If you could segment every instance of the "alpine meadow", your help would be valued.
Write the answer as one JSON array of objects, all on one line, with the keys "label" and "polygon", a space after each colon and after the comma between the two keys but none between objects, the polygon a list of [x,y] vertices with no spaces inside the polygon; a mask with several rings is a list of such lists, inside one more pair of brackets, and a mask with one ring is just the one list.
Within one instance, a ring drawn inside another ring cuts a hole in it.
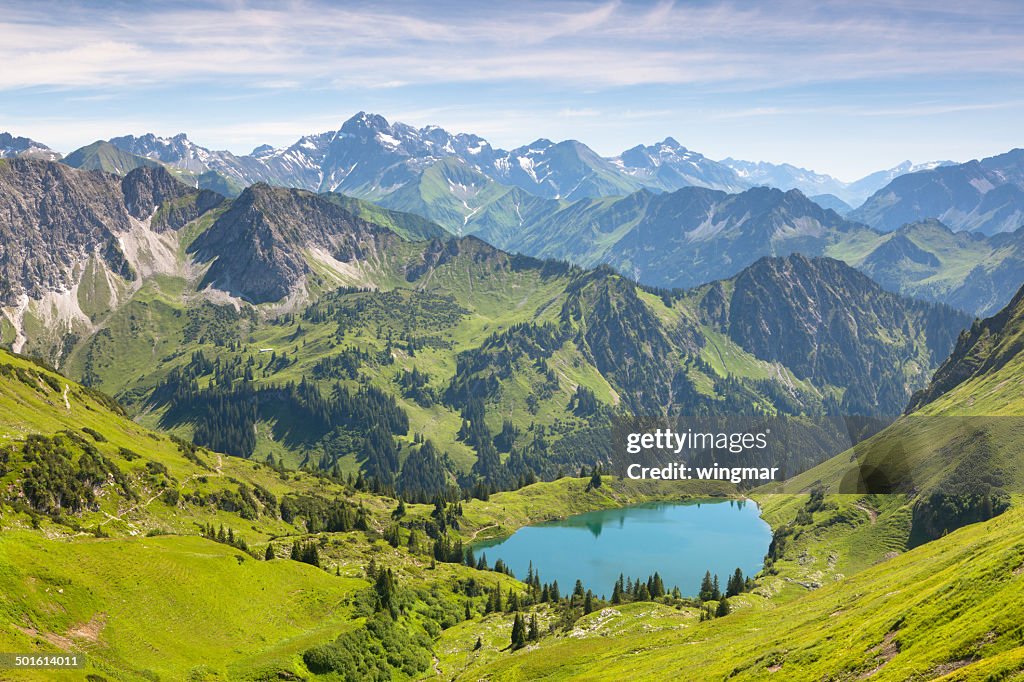
[{"label": "alpine meadow", "polygon": [[827,2],[528,2],[522,5],[196,2],[163,5],[0,3],[0,337],[0,680],[173,681],[668,680],[1024,680],[1024,152],[1019,147],[1024,15],[1009,1],[850,4]]}]

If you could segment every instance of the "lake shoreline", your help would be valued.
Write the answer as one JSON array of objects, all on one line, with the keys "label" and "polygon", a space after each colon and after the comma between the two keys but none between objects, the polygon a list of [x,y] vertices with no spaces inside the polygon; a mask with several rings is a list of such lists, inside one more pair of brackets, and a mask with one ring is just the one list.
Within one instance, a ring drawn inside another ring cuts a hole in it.
[{"label": "lake shoreline", "polygon": [[758,504],[749,498],[709,497],[705,495],[679,500],[654,500],[617,508],[605,508],[573,515],[565,519],[544,521],[522,527],[510,536],[475,541],[470,547],[475,556],[492,564],[499,560],[518,576],[530,574],[530,567],[548,579],[556,579],[564,589],[578,580],[597,594],[604,594],[620,575],[642,580],[659,573],[667,587],[679,587],[683,594],[693,594],[706,570],[724,580],[738,568],[746,575],[753,576],[762,570],[772,536],[771,526],[762,518]]},{"label": "lake shoreline", "polygon": [[753,501],[749,496],[738,492],[733,485],[718,481],[667,481],[635,480],[605,476],[600,488],[588,489],[590,479],[566,477],[555,481],[537,483],[515,491],[495,493],[486,501],[474,499],[463,504],[464,513],[457,534],[466,544],[509,537],[523,527],[548,522],[564,520],[576,515],[601,510],[620,509],[651,502],[683,503],[700,498],[744,500]]}]

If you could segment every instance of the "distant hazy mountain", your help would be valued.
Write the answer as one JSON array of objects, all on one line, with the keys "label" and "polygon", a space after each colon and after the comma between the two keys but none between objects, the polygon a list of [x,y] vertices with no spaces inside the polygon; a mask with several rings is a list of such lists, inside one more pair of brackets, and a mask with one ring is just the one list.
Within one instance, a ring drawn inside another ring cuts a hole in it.
[{"label": "distant hazy mountain", "polygon": [[645,190],[624,197],[582,200],[569,203],[517,204],[511,212],[507,204],[522,197],[505,196],[487,208],[491,215],[474,215],[468,224],[470,228],[484,223],[475,234],[502,248],[535,256],[565,259],[585,266],[607,263],[650,285],[669,287],[690,286],[730,276],[764,256],[785,255],[796,252],[818,256],[848,233],[873,233],[863,226],[845,220],[834,212],[822,208],[799,192],[757,187],[735,195],[704,188],[688,187],[669,193],[656,194]]},{"label": "distant hazy mountain", "polygon": [[941,167],[955,165],[955,162],[947,160],[926,162],[915,164],[907,160],[890,169],[875,172],[850,183],[847,187],[848,196],[847,202],[856,207],[863,203],[866,199],[895,178],[911,173],[930,170]]},{"label": "distant hazy mountain", "polygon": [[953,164],[949,161],[940,161],[918,164],[906,161],[890,169],[875,172],[853,182],[844,182],[831,176],[785,163],[777,164],[766,162],[755,162],[726,158],[721,163],[735,171],[741,179],[752,185],[763,185],[775,187],[785,190],[798,189],[808,196],[831,194],[852,207],[858,206],[872,194],[896,177],[904,174]]},{"label": "distant hazy mountain", "polygon": [[43,144],[28,138],[14,136],[7,132],[1,132],[0,137],[0,158],[33,158],[52,161],[61,159],[60,154]]},{"label": "distant hazy mountain", "polygon": [[[844,261],[872,277],[890,291],[950,305],[980,316],[1001,308],[1024,281],[1024,231],[994,235],[955,233],[939,222],[911,223],[892,233],[879,232],[825,209],[799,192],[760,187],[734,194],[694,187],[658,194],[644,190],[623,197],[578,200],[573,202],[540,199],[515,188],[496,194],[481,191],[465,199],[484,203],[466,218],[464,229],[504,249],[534,256],[564,259],[585,266],[609,264],[648,285],[664,287],[691,286],[731,276],[761,257],[794,253],[830,256]],[[411,195],[409,202],[393,206],[399,210],[418,212],[424,209]],[[460,180],[467,189],[473,182]]]},{"label": "distant hazy mountain", "polygon": [[845,216],[854,209],[848,204],[838,197],[833,194],[810,195],[809,198],[823,208],[834,210],[837,214]]},{"label": "distant hazy mountain", "polygon": [[1016,149],[1001,155],[899,176],[871,196],[865,203],[850,214],[851,218],[885,231],[893,230],[907,223],[936,218],[955,230],[967,230],[990,234],[1013,231],[1024,225],[1024,149]]},{"label": "distant hazy mountain", "polygon": [[1024,230],[987,236],[978,233],[954,232],[940,222],[933,220],[905,225],[890,233],[883,233],[840,242],[829,248],[827,253],[843,260],[869,275],[887,289],[925,300],[940,301],[979,316],[991,314],[1006,305],[1015,291],[1024,283]]}]

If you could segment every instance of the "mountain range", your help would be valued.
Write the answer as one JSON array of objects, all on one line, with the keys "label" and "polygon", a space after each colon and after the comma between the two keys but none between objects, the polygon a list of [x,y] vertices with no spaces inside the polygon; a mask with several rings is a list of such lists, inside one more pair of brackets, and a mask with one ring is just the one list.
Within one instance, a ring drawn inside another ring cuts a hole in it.
[{"label": "mountain range", "polygon": [[734,170],[740,178],[749,183],[774,187],[784,190],[797,189],[811,198],[832,196],[847,207],[843,212],[837,209],[843,207],[834,205],[823,206],[844,213],[863,203],[867,198],[899,176],[953,164],[950,160],[917,164],[905,161],[890,169],[875,172],[855,181],[845,182],[831,176],[785,163],[754,162],[725,158],[721,163]]},{"label": "mountain range", "polygon": [[864,204],[848,214],[848,218],[885,231],[893,230],[907,223],[928,219],[940,220],[954,230],[991,234],[1015,231],[1024,225],[1024,149],[1014,149],[1004,154],[955,165],[949,165],[899,176],[866,200]]},{"label": "mountain range", "polygon": [[[465,219],[464,230],[504,249],[539,257],[562,259],[588,267],[606,263],[643,283],[658,287],[692,287],[715,279],[731,277],[763,256],[784,256],[794,253],[839,258],[873,277],[888,290],[954,306],[975,314],[988,314],[1004,306],[1024,279],[1024,252],[1020,233],[984,234],[953,231],[938,221],[908,224],[892,232],[882,232],[844,218],[798,192],[759,187],[734,194],[694,187],[657,194],[644,190],[619,198],[582,199],[572,202],[539,199],[517,189],[494,193],[488,188],[474,195],[486,205]],[[431,179],[394,195],[384,202],[397,209],[438,218],[462,216],[456,204],[430,200],[434,187],[458,183],[467,190],[475,186],[474,177],[449,164],[440,164],[422,177]]]},{"label": "mountain range", "polygon": [[[599,405],[660,413],[749,404],[770,413],[831,412],[896,415],[946,355],[970,318],[945,306],[922,303],[891,294],[840,261],[799,257],[761,259],[710,290],[672,291],[648,290],[606,268],[587,270],[556,261],[510,255],[474,237],[452,238],[434,223],[338,195],[254,184],[233,200],[182,184],[163,167],[139,167],[123,177],[19,158],[0,168],[6,215],[20,215],[20,222],[5,227],[6,250],[0,263],[10,275],[2,340],[20,351],[39,354],[87,383],[119,396],[150,423],[191,435],[214,427],[244,395],[189,383],[209,370],[195,355],[212,352],[251,378],[260,409],[251,419],[257,438],[219,448],[250,455],[256,452],[327,467],[355,454],[330,448],[331,429],[289,430],[312,408],[308,398],[273,394],[282,381],[324,381],[372,387],[407,413],[414,429],[450,446],[461,476],[484,454],[456,438],[460,415],[480,399],[493,433],[502,429],[501,413],[522,433],[562,423],[560,438],[581,438],[593,416],[572,418],[565,410],[582,386]],[[793,337],[789,356],[772,349],[774,333]],[[580,465],[548,455],[544,467]],[[871,329],[896,329],[882,345]],[[414,369],[422,384],[402,384]]]},{"label": "mountain range", "polygon": [[[645,284],[662,287],[693,286],[713,279],[731,277],[761,256],[799,253],[840,257],[876,278],[889,290],[949,304],[979,315],[1003,306],[1021,280],[1018,240],[994,234],[1013,231],[1020,221],[1019,152],[953,166],[946,162],[914,166],[908,163],[870,177],[856,187],[871,187],[897,176],[855,211],[833,193],[807,197],[745,185],[759,181],[801,186],[808,192],[839,188],[830,178],[789,166],[727,160],[721,165],[685,148],[670,137],[656,145],[638,146],[610,159],[601,157],[581,143],[540,141],[511,151],[495,149],[477,135],[452,135],[434,125],[420,129],[361,112],[334,132],[304,137],[286,149],[259,148],[247,156],[211,151],[194,144],[183,134],[164,139],[151,134],[98,141],[67,156],[65,164],[123,175],[135,168],[162,164],[184,183],[232,198],[253,182],[319,191],[332,187],[348,195],[370,198],[385,209],[418,215],[457,235],[473,234],[501,248],[543,258],[558,258],[589,267],[607,263]],[[941,230],[910,229],[912,240],[883,236],[933,215],[955,231],[973,231],[991,235],[980,240],[950,237]],[[951,239],[963,245],[961,252],[950,248]]]},{"label": "mountain range", "polygon": [[654,191],[670,191],[691,185],[734,192],[760,185],[799,190],[809,195],[833,194],[846,203],[856,205],[895,176],[937,164],[903,164],[850,183],[786,164],[757,163],[727,159],[717,162],[685,147],[671,137],[652,145],[638,145],[613,157],[603,157],[576,140],[556,142],[542,138],[512,150],[496,149],[478,135],[452,134],[436,126],[417,128],[399,122],[391,123],[379,115],[360,112],[343,123],[338,130],[304,136],[284,149],[262,144],[247,155],[207,149],[192,142],[183,132],[168,138],[149,134],[112,137],[109,143],[126,153],[170,165],[196,179],[200,187],[228,189],[234,195],[243,187],[258,182],[318,191],[332,191],[377,200],[410,183],[427,168],[439,162],[453,159],[499,184],[519,188],[535,196],[552,199],[572,199],[622,195],[644,188]]},{"label": "mountain range", "polygon": [[59,160],[61,155],[43,144],[24,137],[17,137],[7,132],[1,132],[0,137],[0,158],[11,158],[26,157],[47,160]]},{"label": "mountain range", "polygon": [[167,139],[151,134],[111,138],[110,143],[125,152],[169,164],[198,175],[212,170],[242,185],[260,182],[319,191],[336,191],[364,198],[379,199],[413,181],[419,174],[440,161],[454,159],[495,182],[545,198],[573,198],[618,195],[646,187],[663,190],[694,184],[736,191],[744,186],[728,168],[690,151],[670,138],[658,145],[636,147],[615,158],[603,158],[581,142],[540,139],[513,150],[494,149],[487,141],[473,134],[452,134],[434,125],[418,129],[403,123],[390,123],[381,116],[360,112],[335,131],[305,136],[287,148],[258,147],[248,156],[208,150],[192,143],[183,133]]}]

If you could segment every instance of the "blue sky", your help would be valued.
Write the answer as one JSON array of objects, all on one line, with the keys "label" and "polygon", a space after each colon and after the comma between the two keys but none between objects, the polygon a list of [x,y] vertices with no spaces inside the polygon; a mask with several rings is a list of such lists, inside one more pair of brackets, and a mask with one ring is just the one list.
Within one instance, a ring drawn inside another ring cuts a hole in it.
[{"label": "blue sky", "polygon": [[96,139],[125,134],[187,132],[199,145],[245,153],[260,144],[287,145],[303,134],[333,129],[358,110],[374,111],[391,120],[481,134],[496,146],[514,147],[540,137],[580,139],[604,155],[669,136],[706,155],[792,163],[849,180],[905,160],[968,160],[1024,146],[1024,13],[1018,0],[931,1],[615,2],[513,2],[490,7],[478,2],[328,3],[311,1],[138,3],[130,2],[0,2],[0,129],[27,136],[66,152]]}]

